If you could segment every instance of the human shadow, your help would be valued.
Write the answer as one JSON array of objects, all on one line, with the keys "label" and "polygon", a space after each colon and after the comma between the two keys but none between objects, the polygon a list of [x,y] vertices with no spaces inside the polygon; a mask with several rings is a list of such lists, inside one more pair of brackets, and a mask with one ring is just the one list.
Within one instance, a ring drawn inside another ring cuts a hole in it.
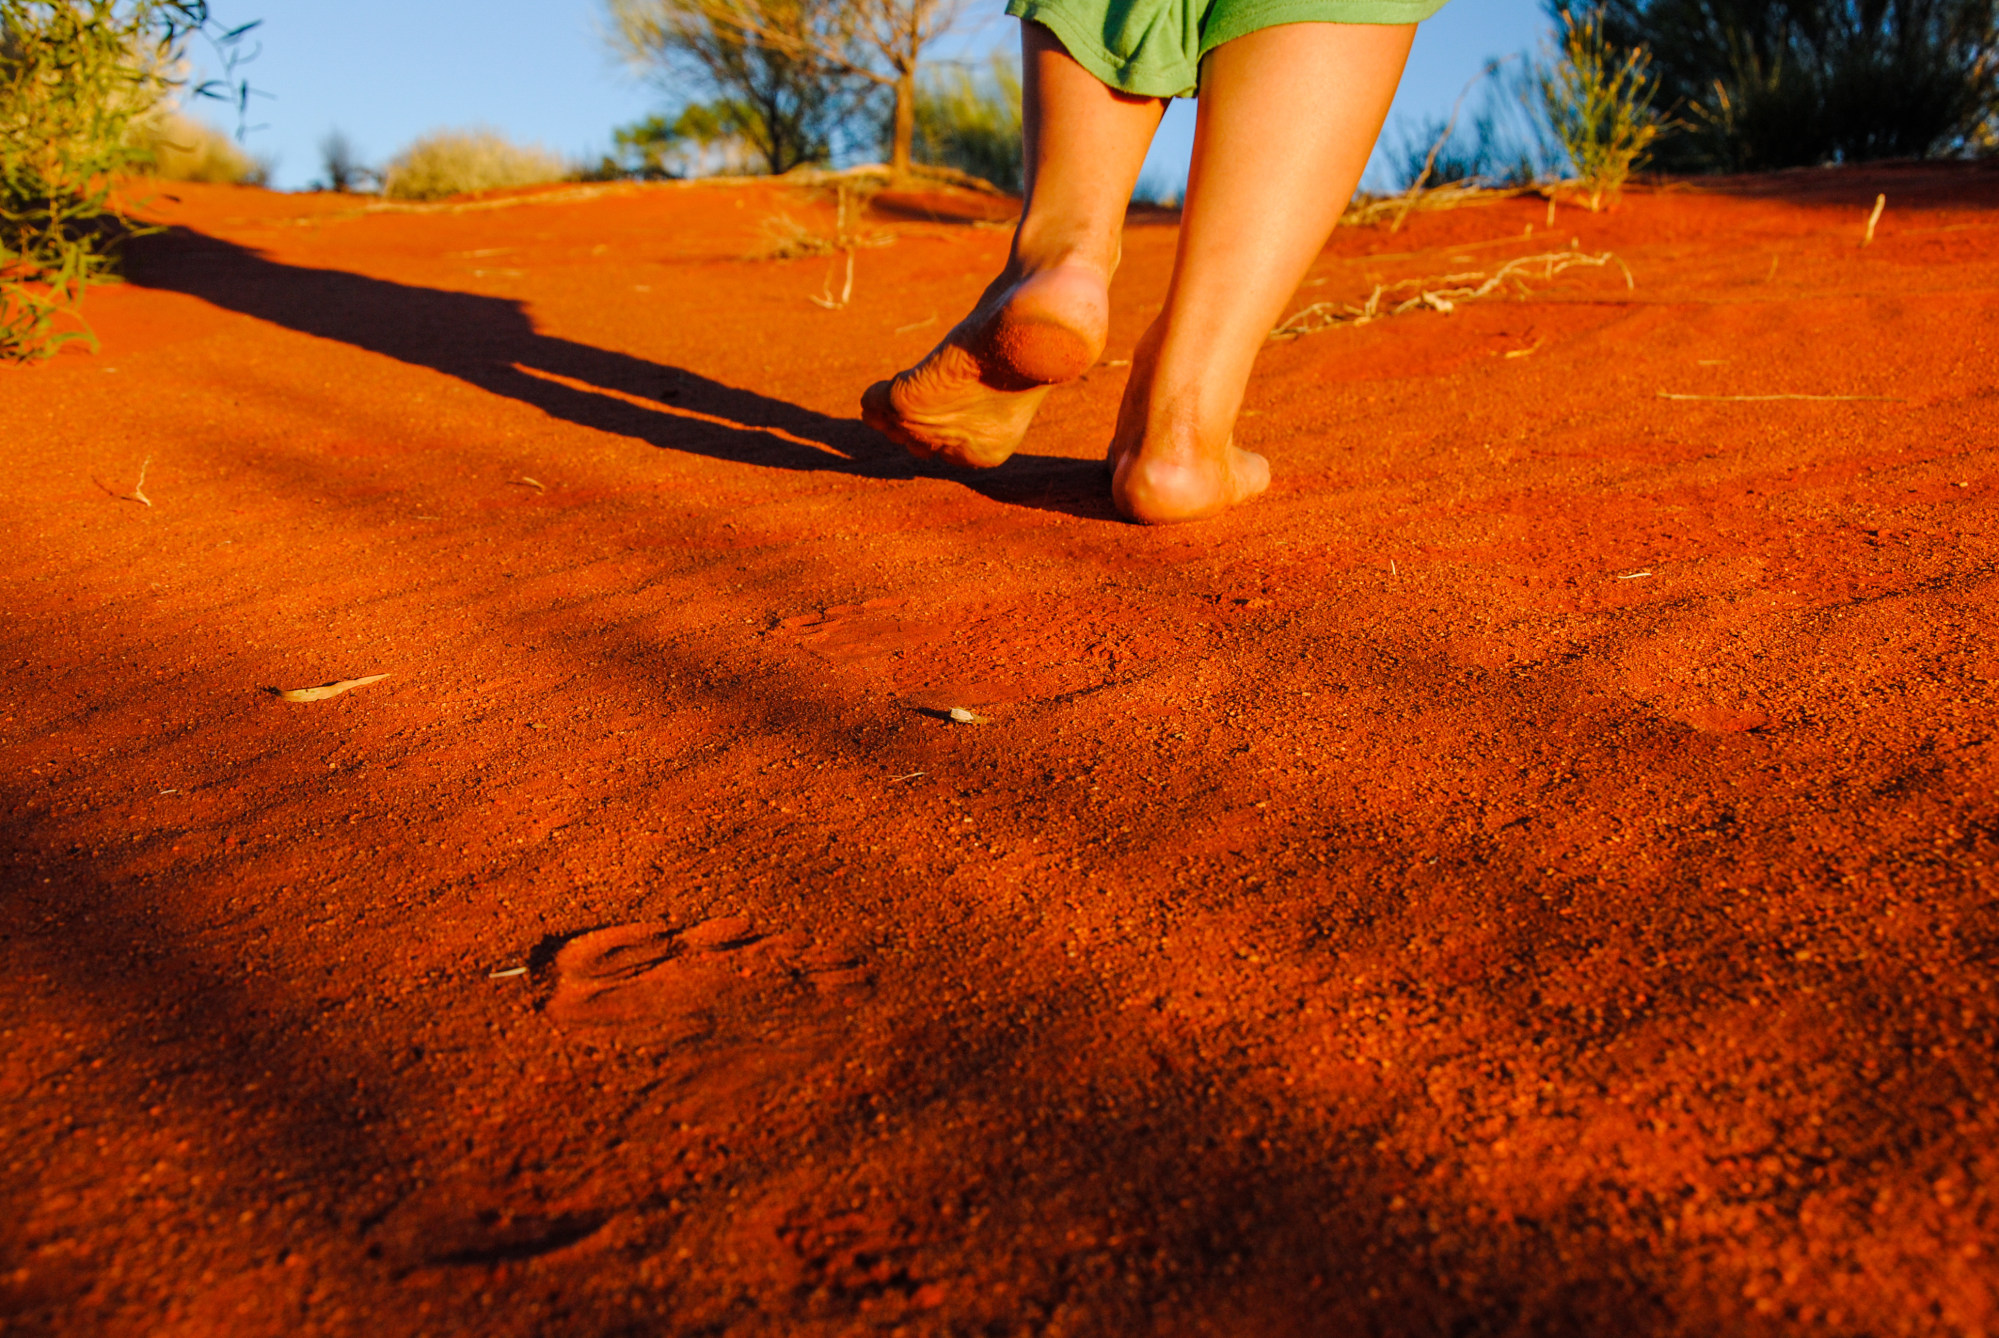
[{"label": "human shadow", "polygon": [[970,475],[915,460],[858,420],[838,418],[676,367],[540,332],[517,300],[413,285],[342,271],[285,264],[229,241],[181,226],[141,240],[132,253],[128,278],[135,286],[183,293],[263,321],[438,371],[580,426],[631,437],[653,446],[726,462],[805,472],[834,472],[872,479],[948,478],[996,502],[1094,518],[1114,519],[1101,462],[1022,454],[996,472]]}]

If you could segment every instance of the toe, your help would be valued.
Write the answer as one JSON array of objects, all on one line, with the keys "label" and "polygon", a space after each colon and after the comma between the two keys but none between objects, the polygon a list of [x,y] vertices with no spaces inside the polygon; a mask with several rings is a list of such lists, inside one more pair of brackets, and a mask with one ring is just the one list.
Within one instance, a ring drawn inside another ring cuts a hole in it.
[{"label": "toe", "polygon": [[893,402],[893,381],[883,380],[870,385],[862,396],[862,416],[864,423],[894,442],[903,446],[914,456],[920,459],[928,459],[935,453],[927,444],[907,430]]},{"label": "toe", "polygon": [[894,419],[891,397],[891,381],[884,380],[873,383],[862,393],[861,404],[863,421],[877,430],[886,432]]}]

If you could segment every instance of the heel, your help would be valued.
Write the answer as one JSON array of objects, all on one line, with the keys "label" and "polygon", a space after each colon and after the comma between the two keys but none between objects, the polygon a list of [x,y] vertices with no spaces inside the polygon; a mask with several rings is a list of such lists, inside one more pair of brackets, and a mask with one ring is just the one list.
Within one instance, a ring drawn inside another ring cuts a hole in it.
[{"label": "heel", "polygon": [[1063,324],[1047,320],[1022,319],[1010,312],[1002,314],[990,336],[990,349],[1007,370],[1029,384],[1054,384],[1072,380],[1086,372],[1096,360],[1096,351],[1085,337]]}]

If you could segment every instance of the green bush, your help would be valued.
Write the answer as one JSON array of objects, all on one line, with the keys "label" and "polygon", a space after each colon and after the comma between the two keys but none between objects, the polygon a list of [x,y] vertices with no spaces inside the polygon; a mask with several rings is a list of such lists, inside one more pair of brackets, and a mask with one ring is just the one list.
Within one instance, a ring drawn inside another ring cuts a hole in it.
[{"label": "green bush", "polygon": [[158,98],[160,61],[141,44],[148,33],[138,14],[109,0],[48,4],[0,0],[0,352],[15,360],[46,357],[70,339],[91,339],[87,328],[56,331],[57,317],[73,311],[87,285],[111,278],[120,231],[106,225],[114,177],[142,163],[144,154],[126,134],[133,120]]},{"label": "green bush", "polygon": [[1649,73],[1650,56],[1642,46],[1619,47],[1605,36],[1600,13],[1591,11],[1579,19],[1565,10],[1560,15],[1564,28],[1555,58],[1543,66],[1539,79],[1544,106],[1555,136],[1566,154],[1593,212],[1615,197],[1630,174],[1662,132],[1663,119],[1653,106],[1658,83]]},{"label": "green bush", "polygon": [[1604,0],[1604,33],[1614,45],[1644,44],[1654,56],[1662,94],[1686,125],[1658,153],[1660,165],[1677,170],[1756,170],[1891,157],[1945,156],[1989,151],[1999,140],[1999,5],[1993,0]]},{"label": "green bush", "polygon": [[1020,71],[1013,62],[996,56],[982,80],[960,66],[935,75],[918,88],[912,156],[917,163],[948,167],[979,177],[1015,195],[1022,190],[1023,144]]},{"label": "green bush", "polygon": [[712,172],[741,173],[751,169],[755,143],[756,114],[747,104],[722,100],[709,103],[689,103],[672,119],[658,113],[612,131],[615,151],[587,174],[594,179],[662,180],[704,176]]},{"label": "green bush", "polygon": [[393,198],[428,200],[495,189],[516,188],[571,178],[573,171],[561,158],[543,149],[516,145],[496,131],[485,129],[436,131],[417,140],[389,163],[383,174],[383,194]]},{"label": "green bush", "polygon": [[730,135],[743,141],[771,175],[830,161],[848,143],[850,127],[868,123],[864,113],[875,98],[875,85],[858,71],[867,62],[861,31],[868,11],[849,0],[604,0],[611,20],[609,38],[617,53],[680,99],[691,92],[708,97],[704,105],[721,116]]},{"label": "green bush", "polygon": [[[21,361],[45,358],[73,339],[96,343],[76,309],[89,285],[114,280],[120,244],[137,231],[113,202],[119,177],[147,166],[153,155],[140,128],[184,85],[179,74],[189,36],[206,32],[233,74],[236,44],[252,25],[228,31],[215,29],[204,0],[0,0],[0,357]],[[211,83],[192,90],[198,96],[220,96],[225,86]],[[240,105],[247,92],[241,84],[227,86]]]}]

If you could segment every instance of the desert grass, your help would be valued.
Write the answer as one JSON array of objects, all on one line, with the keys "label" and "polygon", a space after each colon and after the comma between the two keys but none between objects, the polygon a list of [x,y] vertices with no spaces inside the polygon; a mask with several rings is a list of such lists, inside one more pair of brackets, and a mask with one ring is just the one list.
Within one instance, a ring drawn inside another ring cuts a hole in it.
[{"label": "desert grass", "polygon": [[1339,227],[1390,225],[1391,230],[1398,230],[1411,214],[1449,210],[1493,204],[1536,191],[1531,187],[1488,187],[1472,179],[1384,196],[1356,196],[1339,220]]},{"label": "desert grass", "polygon": [[[1439,156],[1454,133],[1465,103],[1475,87],[1498,70],[1498,64],[1489,65],[1464,86],[1454,103],[1450,115],[1428,151],[1421,167],[1396,203],[1400,206],[1390,211],[1390,232],[1398,232],[1411,212],[1426,193],[1425,188],[1435,170]],[[1455,184],[1474,190],[1480,185],[1476,178],[1468,178],[1456,183],[1439,183],[1443,185]]]},{"label": "desert grass", "polygon": [[225,132],[172,110],[164,110],[136,124],[131,135],[134,143],[145,155],[147,173],[161,180],[219,184],[263,184],[269,175],[265,168],[239,147]]},{"label": "desert grass", "polygon": [[1622,271],[1628,288],[1636,286],[1627,266],[1611,252],[1593,255],[1571,250],[1516,258],[1490,271],[1470,271],[1376,285],[1364,303],[1319,302],[1301,309],[1270,332],[1269,339],[1282,342],[1346,325],[1358,326],[1424,309],[1449,314],[1460,305],[1512,291],[1523,297],[1533,295],[1525,280],[1532,278],[1547,282],[1571,269],[1616,266]]},{"label": "desert grass", "polygon": [[442,130],[421,137],[391,160],[383,172],[383,194],[394,199],[429,201],[493,190],[524,187],[564,180],[572,175],[570,167],[560,157],[542,148],[517,145],[492,129]]},{"label": "desert grass", "polygon": [[811,228],[782,209],[761,222],[766,242],[748,258],[767,260],[785,260],[852,252],[856,249],[888,246],[895,240],[893,233],[862,228],[861,222],[868,200],[886,184],[886,178],[849,174],[829,174],[826,182],[809,182],[810,193],[824,199],[825,187],[830,186],[835,209],[835,226],[831,234]]},{"label": "desert grass", "polygon": [[1540,74],[1539,85],[1549,121],[1574,170],[1576,189],[1593,213],[1614,200],[1633,171],[1668,125],[1653,106],[1659,82],[1650,72],[1651,55],[1643,46],[1617,50],[1605,36],[1600,9],[1578,18],[1564,8],[1561,14],[1564,30],[1554,59]]}]

